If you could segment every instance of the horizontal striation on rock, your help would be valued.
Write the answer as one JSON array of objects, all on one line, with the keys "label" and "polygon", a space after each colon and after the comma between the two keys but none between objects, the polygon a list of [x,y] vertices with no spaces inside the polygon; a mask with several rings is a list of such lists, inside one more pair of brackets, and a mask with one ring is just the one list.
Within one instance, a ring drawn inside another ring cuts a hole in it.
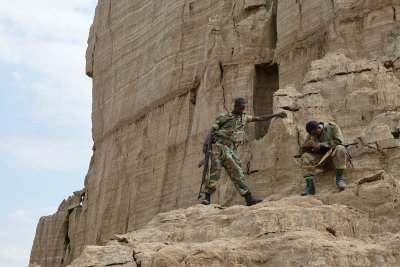
[{"label": "horizontal striation on rock", "polygon": [[400,35],[399,17],[395,15],[399,12],[400,0],[366,1],[357,1],[353,0],[345,1],[333,0],[329,1],[323,0],[301,0],[295,1],[283,0],[278,2],[277,12],[278,16],[277,26],[278,36],[277,48],[275,55],[276,61],[280,63],[280,79],[284,85],[294,83],[299,88],[305,74],[310,68],[311,61],[322,58],[328,51],[350,50],[357,56],[370,59],[391,55],[393,51],[394,40]]}]

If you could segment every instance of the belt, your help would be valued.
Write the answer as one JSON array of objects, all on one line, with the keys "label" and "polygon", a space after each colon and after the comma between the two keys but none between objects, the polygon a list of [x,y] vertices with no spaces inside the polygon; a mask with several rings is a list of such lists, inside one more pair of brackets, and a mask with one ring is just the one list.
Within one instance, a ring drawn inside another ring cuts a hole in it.
[{"label": "belt", "polygon": [[238,143],[233,142],[224,138],[218,136],[214,136],[212,142],[213,143],[219,143],[227,146],[228,147],[236,149],[238,147]]}]

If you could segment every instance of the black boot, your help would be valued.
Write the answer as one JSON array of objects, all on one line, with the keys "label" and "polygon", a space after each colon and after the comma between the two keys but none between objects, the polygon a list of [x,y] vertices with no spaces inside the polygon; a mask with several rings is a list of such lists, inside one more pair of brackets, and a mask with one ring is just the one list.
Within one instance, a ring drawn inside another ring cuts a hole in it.
[{"label": "black boot", "polygon": [[261,202],[264,200],[260,199],[254,199],[251,195],[251,193],[246,193],[248,194],[244,195],[244,197],[246,201],[247,206],[251,206]]},{"label": "black boot", "polygon": [[344,190],[346,188],[346,184],[343,182],[342,177],[342,172],[336,172],[336,183],[338,187],[340,190]]},{"label": "black boot", "polygon": [[202,202],[203,205],[209,205],[210,203],[210,194],[209,193],[205,193],[205,197],[203,201]]},{"label": "black boot", "polygon": [[306,180],[306,188],[301,192],[301,196],[310,195],[308,194],[312,195],[315,195],[315,189],[314,184],[312,179],[308,180]]}]

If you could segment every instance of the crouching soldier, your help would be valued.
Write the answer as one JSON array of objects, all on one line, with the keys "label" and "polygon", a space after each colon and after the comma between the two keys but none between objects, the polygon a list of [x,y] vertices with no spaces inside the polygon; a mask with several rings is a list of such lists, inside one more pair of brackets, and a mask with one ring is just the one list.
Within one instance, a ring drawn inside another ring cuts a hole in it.
[{"label": "crouching soldier", "polygon": [[216,119],[212,127],[207,136],[203,146],[203,152],[207,153],[208,143],[211,137],[211,153],[210,155],[211,163],[209,179],[205,182],[205,197],[201,204],[207,205],[210,204],[210,197],[216,190],[217,184],[220,178],[222,167],[224,167],[235,187],[242,197],[244,197],[248,206],[256,204],[262,201],[262,199],[255,199],[253,198],[247,185],[243,174],[241,162],[236,154],[237,143],[244,130],[245,125],[250,122],[266,121],[275,117],[279,117],[283,118],[288,117],[284,111],[277,114],[255,117],[250,116],[245,113],[246,102],[242,97],[235,100],[233,111],[228,113],[219,115]]},{"label": "crouching soldier", "polygon": [[319,123],[315,121],[311,121],[306,124],[306,129],[309,134],[301,148],[303,153],[301,159],[302,168],[303,175],[306,181],[306,188],[301,193],[302,197],[309,194],[314,195],[315,193],[315,189],[313,181],[317,167],[323,169],[328,169],[333,167],[336,171],[336,184],[342,191],[346,186],[342,179],[343,172],[346,168],[347,158],[347,152],[344,145],[344,139],[340,129],[336,123]]}]

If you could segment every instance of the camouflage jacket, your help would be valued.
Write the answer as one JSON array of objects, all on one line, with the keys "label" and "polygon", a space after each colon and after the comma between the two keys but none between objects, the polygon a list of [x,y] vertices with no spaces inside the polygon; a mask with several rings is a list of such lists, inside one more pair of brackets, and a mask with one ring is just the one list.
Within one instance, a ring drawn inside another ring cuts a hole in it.
[{"label": "camouflage jacket", "polygon": [[215,136],[228,140],[235,143],[238,142],[240,137],[244,130],[245,125],[250,122],[251,122],[253,117],[244,113],[241,115],[236,115],[231,112],[219,115],[216,119],[212,127],[215,128]]},{"label": "camouflage jacket", "polygon": [[310,135],[309,134],[301,147],[301,151],[303,152],[303,149],[310,140],[312,137],[314,140],[314,142],[319,143],[325,147],[329,147],[329,148],[336,145],[344,145],[344,139],[341,131],[338,125],[332,122],[324,123],[319,123],[324,125],[323,130],[321,134],[318,138],[315,138]]}]

